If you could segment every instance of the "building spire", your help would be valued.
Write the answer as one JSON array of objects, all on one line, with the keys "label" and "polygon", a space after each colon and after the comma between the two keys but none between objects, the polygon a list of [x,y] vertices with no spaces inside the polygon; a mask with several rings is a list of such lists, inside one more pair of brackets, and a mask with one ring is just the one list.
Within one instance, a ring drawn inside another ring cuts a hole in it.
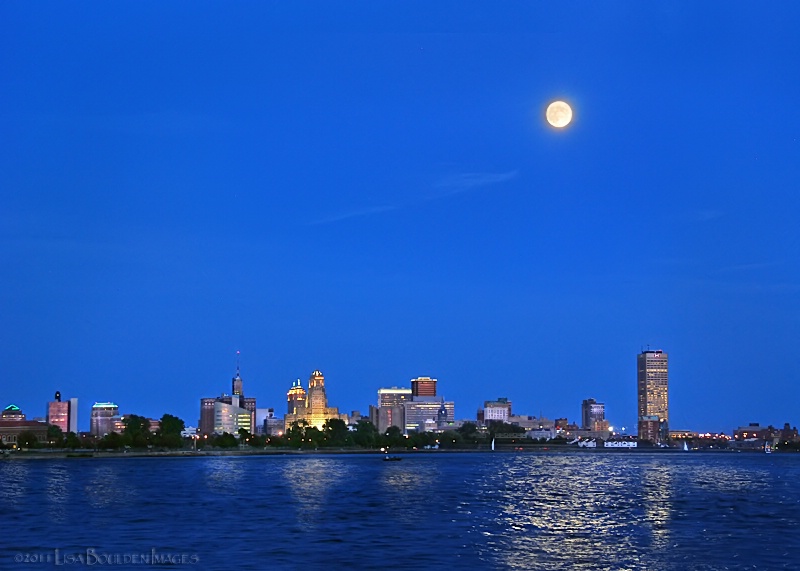
[{"label": "building spire", "polygon": [[236,374],[232,381],[232,394],[242,397],[244,396],[243,391],[243,382],[240,375],[240,351],[237,350],[236,355],[237,355],[236,366]]}]

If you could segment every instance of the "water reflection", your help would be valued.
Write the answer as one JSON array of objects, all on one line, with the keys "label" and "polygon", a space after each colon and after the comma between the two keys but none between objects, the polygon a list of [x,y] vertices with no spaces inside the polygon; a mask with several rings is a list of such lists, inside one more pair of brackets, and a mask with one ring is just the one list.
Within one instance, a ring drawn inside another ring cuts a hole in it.
[{"label": "water reflection", "polygon": [[406,526],[427,525],[437,525],[435,521],[424,521],[430,517],[431,506],[438,503],[448,505],[448,498],[442,498],[442,491],[432,495],[430,490],[442,490],[441,467],[433,462],[422,464],[407,460],[403,462],[381,462],[377,479],[380,497],[380,510],[383,518]]},{"label": "water reflection", "polygon": [[670,535],[670,521],[674,510],[673,501],[674,488],[672,476],[673,465],[668,465],[663,462],[655,462],[642,468],[641,477],[641,488],[642,504],[644,511],[644,521],[648,526],[651,536],[651,547],[654,552],[664,552],[671,546]]},{"label": "water reflection", "polygon": [[62,463],[50,463],[45,472],[45,495],[48,506],[48,515],[51,521],[58,523],[67,523],[69,512],[67,508],[69,500],[71,481],[70,472],[67,466]]},{"label": "water reflection", "polygon": [[294,459],[285,463],[283,467],[283,479],[288,485],[292,498],[295,503],[297,520],[302,526],[314,529],[325,519],[328,514],[329,495],[333,486],[343,481],[347,475],[347,467],[343,463],[321,458],[310,458],[306,459]]},{"label": "water reflection", "polygon": [[214,493],[225,492],[234,493],[238,491],[241,484],[242,480],[246,473],[246,464],[247,458],[227,457],[215,457],[208,460],[204,466],[206,471],[206,484]]},{"label": "water reflection", "polygon": [[593,568],[597,561],[604,561],[608,568],[621,569],[634,568],[640,563],[632,544],[636,524],[636,506],[629,491],[634,477],[619,461],[609,457],[569,456],[555,456],[526,454],[509,458],[496,476],[483,482],[482,491],[489,503],[497,503],[500,507],[493,523],[479,530],[486,538],[487,548],[501,559],[504,566],[513,569],[558,568],[570,569]]},{"label": "water reflection", "polygon": [[90,469],[89,480],[84,486],[84,493],[92,508],[120,507],[131,503],[138,494],[138,488],[130,484],[123,471],[130,467],[127,460],[118,460],[114,459],[93,465]]},{"label": "water reflection", "polygon": [[4,461],[0,466],[0,499],[4,504],[12,506],[24,500],[28,491],[29,483],[29,468],[27,462],[11,461]]}]

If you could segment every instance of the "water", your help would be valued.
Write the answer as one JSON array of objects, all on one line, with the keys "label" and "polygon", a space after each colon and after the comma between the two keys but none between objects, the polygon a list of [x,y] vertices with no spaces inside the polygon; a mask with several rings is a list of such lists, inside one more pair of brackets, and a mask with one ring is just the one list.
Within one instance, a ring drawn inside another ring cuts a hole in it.
[{"label": "water", "polygon": [[[638,570],[795,569],[800,567],[800,455],[612,453],[441,453],[404,456],[402,462],[383,462],[378,455],[323,455],[232,457],[21,460],[0,461],[0,569],[83,568],[80,555],[95,554],[82,562],[113,568],[260,569],[489,569]],[[143,565],[145,555],[169,556],[170,565]]]}]

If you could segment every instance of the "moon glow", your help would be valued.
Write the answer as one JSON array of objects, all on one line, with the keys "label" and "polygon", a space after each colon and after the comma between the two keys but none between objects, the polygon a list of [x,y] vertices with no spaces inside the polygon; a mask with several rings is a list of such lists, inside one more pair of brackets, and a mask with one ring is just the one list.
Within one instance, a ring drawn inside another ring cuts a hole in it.
[{"label": "moon glow", "polygon": [[573,115],[571,107],[565,101],[554,101],[548,105],[546,112],[546,119],[551,126],[558,128],[564,128],[571,122]]}]

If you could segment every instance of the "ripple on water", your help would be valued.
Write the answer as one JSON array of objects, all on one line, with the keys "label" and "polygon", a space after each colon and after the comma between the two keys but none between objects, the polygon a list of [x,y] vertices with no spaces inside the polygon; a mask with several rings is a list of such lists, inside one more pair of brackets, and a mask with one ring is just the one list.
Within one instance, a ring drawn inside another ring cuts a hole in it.
[{"label": "ripple on water", "polygon": [[199,554],[204,568],[284,569],[334,567],[413,569],[434,566],[504,569],[792,569],[800,541],[800,456],[775,459],[738,455],[578,454],[496,454],[424,454],[404,457],[403,462],[384,463],[379,456],[363,455],[236,458],[136,459],[0,463],[0,534],[16,539],[0,550],[0,568],[12,549],[84,549],[89,546],[122,552],[158,549]]}]

